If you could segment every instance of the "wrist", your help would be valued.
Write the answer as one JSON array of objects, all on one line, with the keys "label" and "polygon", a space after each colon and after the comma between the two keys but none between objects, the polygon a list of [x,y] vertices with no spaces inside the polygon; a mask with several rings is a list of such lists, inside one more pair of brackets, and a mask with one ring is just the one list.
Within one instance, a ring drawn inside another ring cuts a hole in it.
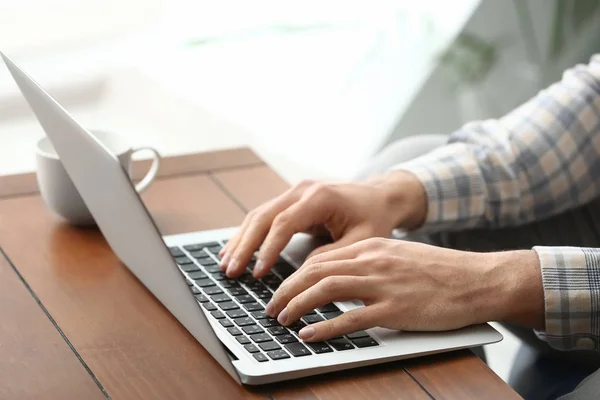
[{"label": "wrist", "polygon": [[536,253],[532,250],[521,250],[492,253],[486,253],[488,267],[485,274],[486,288],[486,299],[485,310],[480,310],[480,314],[486,316],[481,318],[481,322],[496,321],[512,323],[537,329],[543,330],[545,325],[544,296],[539,260]]},{"label": "wrist", "polygon": [[427,196],[424,187],[417,177],[411,173],[406,171],[393,171],[383,176],[374,178],[370,181],[381,191],[385,203],[389,211],[390,220],[393,224],[393,228],[399,228],[409,230],[413,230],[419,227],[424,223],[427,213]]}]

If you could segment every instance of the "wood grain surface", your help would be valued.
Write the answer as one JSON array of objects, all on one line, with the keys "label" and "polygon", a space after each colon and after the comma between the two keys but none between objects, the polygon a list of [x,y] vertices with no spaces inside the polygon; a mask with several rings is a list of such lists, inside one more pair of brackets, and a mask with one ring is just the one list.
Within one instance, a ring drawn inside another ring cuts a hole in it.
[{"label": "wood grain surface", "polygon": [[1,251],[0,254],[0,399],[16,400],[21,399],[105,399],[104,395],[35,300],[9,264]]},{"label": "wood grain surface", "polygon": [[521,397],[515,392],[497,375],[484,363],[469,350],[463,350],[454,352],[415,359],[406,362],[405,368],[411,376],[419,382],[423,388],[429,392],[436,399],[476,399],[483,398],[491,400],[503,400],[520,399]]},{"label": "wood grain surface", "polygon": [[[463,353],[429,358],[362,368],[255,388],[238,386],[177,321],[116,258],[97,229],[78,229],[66,225],[48,211],[38,195],[23,195],[14,191],[0,201],[0,245],[93,373],[109,396],[115,399],[267,399],[324,399],[387,398],[402,399],[441,398],[450,399],[487,398],[491,395],[517,396],[484,363]],[[221,168],[232,161],[208,160],[201,154],[184,160],[179,170],[175,161],[165,161],[172,171],[155,182],[143,197],[161,232],[167,234],[234,226],[241,222],[246,211],[286,190],[288,186],[270,167],[246,160],[240,167]],[[40,370],[51,369],[54,365],[48,360],[39,363]],[[14,340],[14,346],[28,347],[31,340]],[[192,165],[198,165],[198,173],[194,172]]]},{"label": "wood grain surface", "polygon": [[[0,243],[16,266],[111,397],[115,399],[188,399],[199,398],[214,399],[267,398],[237,385],[203,348],[136,278],[120,263],[97,230],[73,228],[62,223],[47,211],[37,195],[0,201]],[[243,214],[209,178],[201,176],[175,178],[187,195],[173,207],[179,193],[173,191],[173,180],[160,180],[148,190],[146,198],[150,208],[157,211],[157,222],[164,231],[210,229],[239,223]]]}]

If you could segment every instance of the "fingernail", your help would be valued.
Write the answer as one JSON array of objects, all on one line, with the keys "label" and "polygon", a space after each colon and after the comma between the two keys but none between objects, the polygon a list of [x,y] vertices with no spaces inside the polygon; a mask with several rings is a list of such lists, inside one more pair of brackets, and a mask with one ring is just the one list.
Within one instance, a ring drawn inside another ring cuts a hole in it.
[{"label": "fingernail", "polygon": [[223,256],[226,252],[227,251],[227,247],[225,246],[219,251],[218,255],[219,254],[222,258]]},{"label": "fingernail", "polygon": [[285,325],[287,321],[288,317],[288,312],[287,308],[284,308],[279,315],[277,319],[277,320],[280,324]]},{"label": "fingernail", "polygon": [[300,330],[299,335],[303,340],[307,340],[311,338],[315,335],[316,331],[314,327],[310,326],[309,326]]},{"label": "fingernail", "polygon": [[265,312],[267,315],[272,316],[273,316],[274,306],[272,302],[273,301],[269,301],[266,307]]},{"label": "fingernail", "polygon": [[232,259],[228,266],[227,265],[227,269],[226,273],[228,276],[236,270],[239,263],[238,263],[237,259]]},{"label": "fingernail", "polygon": [[262,273],[264,269],[264,262],[260,259],[258,259],[256,263],[253,271],[253,275],[256,276]]}]

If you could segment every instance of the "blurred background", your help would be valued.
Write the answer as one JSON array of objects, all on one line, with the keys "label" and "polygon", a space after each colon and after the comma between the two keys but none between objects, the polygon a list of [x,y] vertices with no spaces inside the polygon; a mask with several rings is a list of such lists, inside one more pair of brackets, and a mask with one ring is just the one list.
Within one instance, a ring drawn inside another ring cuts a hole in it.
[{"label": "blurred background", "polygon": [[[350,177],[374,154],[390,142],[409,135],[450,132],[469,120],[500,116],[559,78],[563,70],[588,59],[600,49],[600,3],[596,0],[455,0],[451,2],[436,0],[345,1],[335,0],[274,1],[126,0],[0,0],[0,48],[17,61],[88,128],[116,131],[134,145],[153,145],[165,155],[250,146],[291,184],[303,178],[342,179]],[[44,135],[6,70],[0,67],[0,175],[31,171],[35,168],[34,143]],[[505,380],[518,342],[508,334],[505,341],[487,349],[492,368]]]}]

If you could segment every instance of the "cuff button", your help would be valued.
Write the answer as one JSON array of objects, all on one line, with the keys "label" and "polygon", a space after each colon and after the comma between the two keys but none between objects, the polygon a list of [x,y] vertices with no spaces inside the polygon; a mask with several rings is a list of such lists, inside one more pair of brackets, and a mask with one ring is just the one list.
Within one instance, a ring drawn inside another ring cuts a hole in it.
[{"label": "cuff button", "polygon": [[588,350],[592,350],[595,349],[596,345],[593,339],[589,338],[578,338],[576,342],[576,347],[580,349]]}]

